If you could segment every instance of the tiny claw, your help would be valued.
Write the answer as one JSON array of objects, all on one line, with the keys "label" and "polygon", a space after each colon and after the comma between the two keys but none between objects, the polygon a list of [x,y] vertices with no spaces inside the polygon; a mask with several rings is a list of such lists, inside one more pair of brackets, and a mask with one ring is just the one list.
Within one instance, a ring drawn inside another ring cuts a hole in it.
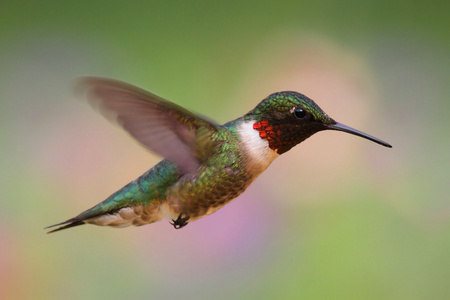
[{"label": "tiny claw", "polygon": [[188,224],[187,220],[188,221],[190,217],[186,215],[187,216],[183,218],[182,215],[184,214],[180,214],[176,220],[174,220],[172,219],[173,222],[169,222],[175,229],[179,229],[187,225]]}]

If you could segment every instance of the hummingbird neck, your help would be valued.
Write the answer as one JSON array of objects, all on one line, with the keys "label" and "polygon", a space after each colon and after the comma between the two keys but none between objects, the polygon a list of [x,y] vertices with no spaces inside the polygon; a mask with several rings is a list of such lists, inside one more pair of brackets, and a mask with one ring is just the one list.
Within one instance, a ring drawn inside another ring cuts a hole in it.
[{"label": "hummingbird neck", "polygon": [[279,156],[276,150],[271,148],[267,139],[261,138],[259,131],[254,128],[254,124],[258,123],[256,120],[250,119],[237,124],[236,128],[239,135],[244,152],[248,159],[247,166],[247,170],[254,172],[256,176],[265,170],[275,158]]}]

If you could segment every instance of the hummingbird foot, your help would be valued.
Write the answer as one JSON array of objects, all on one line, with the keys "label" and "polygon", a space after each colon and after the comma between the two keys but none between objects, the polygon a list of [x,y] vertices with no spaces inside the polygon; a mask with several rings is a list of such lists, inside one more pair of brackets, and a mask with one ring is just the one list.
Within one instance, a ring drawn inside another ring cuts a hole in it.
[{"label": "hummingbird foot", "polygon": [[174,221],[169,223],[174,226],[175,229],[179,229],[187,225],[188,224],[187,220],[188,221],[190,217],[186,215],[186,217],[182,217],[183,214],[180,214],[176,220],[171,220]]}]

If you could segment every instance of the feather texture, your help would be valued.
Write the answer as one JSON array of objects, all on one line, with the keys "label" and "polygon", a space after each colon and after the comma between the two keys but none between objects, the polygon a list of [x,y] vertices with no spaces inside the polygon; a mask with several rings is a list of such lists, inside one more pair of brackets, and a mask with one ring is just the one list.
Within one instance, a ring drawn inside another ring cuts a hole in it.
[{"label": "feather texture", "polygon": [[91,106],[112,122],[122,127],[146,148],[162,156],[177,165],[182,173],[192,173],[204,159],[204,145],[199,145],[198,140],[209,140],[204,136],[211,136],[217,129],[217,125],[185,109],[154,94],[129,84],[119,81],[110,79],[93,77],[84,77],[76,84],[76,94],[85,95]]}]

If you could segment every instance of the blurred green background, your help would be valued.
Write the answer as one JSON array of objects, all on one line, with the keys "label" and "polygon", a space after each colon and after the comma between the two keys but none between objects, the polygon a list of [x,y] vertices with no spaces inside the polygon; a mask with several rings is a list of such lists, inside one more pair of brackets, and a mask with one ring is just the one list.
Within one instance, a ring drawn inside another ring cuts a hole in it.
[{"label": "blurred green background", "polygon": [[[6,1],[0,8],[0,299],[423,299],[450,299],[450,203],[449,199],[450,25],[448,1],[161,1]],[[165,221],[138,228],[115,229],[85,226],[46,236],[44,227],[67,219],[96,204],[145,171],[160,159],[144,150],[121,130],[110,125],[84,103],[75,100],[70,89],[73,78],[85,75],[107,76],[139,85],[183,106],[223,123],[247,112],[270,93],[283,90],[296,90],[310,96],[334,119],[392,143],[392,150],[356,137],[336,132],[321,132],[279,158],[243,195],[216,213],[177,231]]]}]

